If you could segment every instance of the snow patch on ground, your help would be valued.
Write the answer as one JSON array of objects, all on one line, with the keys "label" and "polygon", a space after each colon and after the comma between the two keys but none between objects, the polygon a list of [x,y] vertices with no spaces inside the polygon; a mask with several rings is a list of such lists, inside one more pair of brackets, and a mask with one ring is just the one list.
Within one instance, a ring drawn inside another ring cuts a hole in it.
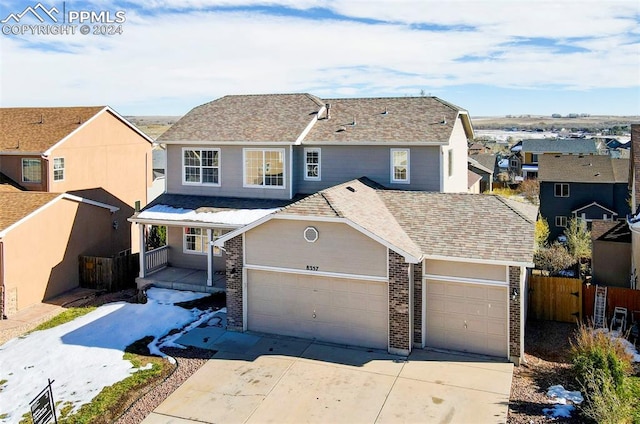
[{"label": "snow patch on ground", "polygon": [[277,208],[273,209],[243,209],[215,212],[200,212],[190,209],[176,208],[165,205],[156,205],[138,214],[137,218],[144,219],[153,219],[169,221],[189,221],[233,225],[247,225],[257,220],[278,210]]},{"label": "snow patch on ground", "polygon": [[623,336],[619,331],[612,331],[606,328],[599,328],[592,331],[597,332],[601,332],[609,336],[611,339],[616,341],[622,345],[627,353],[632,357],[632,362],[640,362],[640,355],[634,345],[625,338]]},{"label": "snow patch on ground", "polygon": [[[48,378],[53,380],[53,398],[62,407],[64,403],[71,402],[76,410],[82,405],[91,401],[102,389],[126,378],[132,373],[144,368],[134,369],[129,361],[123,360],[124,349],[133,342],[147,336],[154,336],[154,341],[150,346],[151,351],[160,354],[159,348],[163,346],[178,346],[173,342],[188,330],[203,322],[209,322],[218,314],[224,314],[224,310],[214,312],[195,309],[187,310],[173,304],[208,296],[201,293],[152,288],[147,291],[147,304],[134,304],[119,302],[104,305],[86,315],[52,329],[34,332],[24,337],[12,339],[0,347],[0,380],[7,380],[0,392],[0,416],[7,414],[0,422],[5,423],[16,423],[23,414],[29,411],[29,402],[46,386]],[[171,329],[182,329],[177,333],[170,336],[165,336]]]},{"label": "snow patch on ground", "polygon": [[548,416],[554,418],[560,418],[558,417],[568,418],[571,416],[571,412],[575,409],[574,405],[582,403],[584,399],[580,391],[568,391],[561,385],[555,385],[548,388],[547,395],[555,404],[552,408],[544,408],[543,413]]}]

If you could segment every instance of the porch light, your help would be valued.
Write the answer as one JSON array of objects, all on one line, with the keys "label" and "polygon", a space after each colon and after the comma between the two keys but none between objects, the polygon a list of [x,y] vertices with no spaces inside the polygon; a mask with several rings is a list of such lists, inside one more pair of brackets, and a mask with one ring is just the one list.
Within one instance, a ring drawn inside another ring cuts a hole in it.
[{"label": "porch light", "polygon": [[517,298],[519,294],[518,290],[515,288],[514,287],[512,291],[512,295],[511,297],[514,302]]}]

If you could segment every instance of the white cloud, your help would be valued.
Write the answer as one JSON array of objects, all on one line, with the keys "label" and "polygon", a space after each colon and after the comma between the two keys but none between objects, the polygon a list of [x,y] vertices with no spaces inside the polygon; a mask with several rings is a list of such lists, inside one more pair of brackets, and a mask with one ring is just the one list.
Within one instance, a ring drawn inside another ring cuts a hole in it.
[{"label": "white cloud", "polygon": [[[533,88],[552,84],[577,89],[616,87],[638,87],[640,56],[637,32],[639,6],[634,2],[561,2],[453,1],[388,2],[336,1],[327,3],[335,13],[354,17],[394,21],[386,24],[369,24],[346,20],[317,20],[244,12],[225,12],[207,9],[212,5],[241,4],[237,2],[194,0],[179,3],[181,8],[190,7],[189,11],[170,11],[179,4],[168,0],[147,0],[138,2],[155,9],[153,14],[137,9],[128,10],[123,36],[25,36],[22,41],[14,37],[2,36],[0,71],[2,87],[0,101],[3,105],[66,104],[108,104],[135,108],[154,103],[172,105],[187,98],[188,107],[227,94],[308,91],[321,96],[395,95],[417,95],[421,88],[430,91],[449,86],[481,84],[503,87]],[[558,47],[518,43],[516,37],[540,37],[557,39],[560,43],[587,50],[569,54],[558,53]],[[414,29],[411,23],[466,26],[458,29],[440,30]],[[302,3],[291,1],[278,3],[301,9],[318,6],[318,2],[309,0]],[[57,51],[28,48],[27,42],[54,43]],[[459,60],[471,57],[487,60]],[[581,37],[577,42],[568,37]]]}]

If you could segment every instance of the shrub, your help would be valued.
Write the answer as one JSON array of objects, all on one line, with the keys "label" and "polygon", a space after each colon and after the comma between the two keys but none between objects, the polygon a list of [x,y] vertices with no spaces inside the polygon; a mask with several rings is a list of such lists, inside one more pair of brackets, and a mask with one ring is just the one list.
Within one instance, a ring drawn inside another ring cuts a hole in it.
[{"label": "shrub", "polygon": [[526,179],[520,183],[518,188],[518,192],[524,196],[528,201],[534,204],[539,204],[539,197],[540,187],[538,179]]},{"label": "shrub", "polygon": [[547,271],[552,275],[556,275],[561,271],[570,267],[576,263],[576,260],[572,257],[564,246],[557,242],[550,245],[552,246],[539,248],[534,253],[534,261],[536,268]]},{"label": "shrub", "polygon": [[604,331],[594,331],[593,327],[581,324],[576,333],[575,340],[571,344],[571,353],[574,373],[583,393],[585,400],[581,407],[583,414],[598,423],[620,423],[629,422],[633,409],[629,393],[628,377],[632,369],[632,358],[619,339],[613,338]]},{"label": "shrub", "polygon": [[633,411],[632,400],[626,393],[616,389],[614,379],[606,374],[604,370],[591,369],[584,376],[584,381],[581,387],[584,397],[584,402],[579,406],[583,415],[597,423],[602,424],[612,424],[627,423],[631,422]]}]

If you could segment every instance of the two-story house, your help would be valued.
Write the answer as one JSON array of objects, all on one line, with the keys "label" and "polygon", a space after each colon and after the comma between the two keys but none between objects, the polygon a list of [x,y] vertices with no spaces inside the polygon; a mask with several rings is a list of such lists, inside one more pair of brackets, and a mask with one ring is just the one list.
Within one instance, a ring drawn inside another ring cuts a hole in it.
[{"label": "two-story house", "polygon": [[628,188],[629,160],[612,158],[604,155],[546,155],[539,156],[540,206],[540,214],[548,221],[550,232],[550,239],[553,240],[563,233],[569,219],[580,218],[589,223],[595,220],[612,221],[625,218],[630,211],[628,201]]},{"label": "two-story house", "polygon": [[[388,188],[448,192],[467,192],[467,140],[473,138],[473,131],[467,111],[435,97],[320,99],[310,94],[282,94],[278,95],[244,95],[226,96],[193,109],[156,140],[167,147],[166,192],[131,219],[142,228],[151,225],[167,226],[167,247],[142,255],[139,288],[151,283],[161,284],[160,277],[175,282],[172,287],[213,290],[224,281],[225,255],[221,249],[207,249],[208,242],[236,228],[248,224],[301,197],[352,179],[366,176]],[[160,275],[149,273],[168,264],[173,268]],[[141,250],[147,244],[141,235]]]},{"label": "two-story house", "polygon": [[[414,347],[430,346],[499,356],[517,362],[522,358],[526,296],[526,267],[532,266],[533,230],[537,209],[528,214],[521,206],[496,196],[467,194],[467,140],[474,136],[467,111],[434,97],[349,99],[322,99],[306,94],[228,96],[193,109],[159,139],[167,149],[167,192],[130,218],[144,231],[151,225],[167,226],[167,246],[144,252],[146,241],[141,237],[142,261],[138,287],[155,286],[227,293],[228,328],[239,331],[254,330],[383,349],[407,355]],[[503,237],[505,229],[523,235],[517,240]]]},{"label": "two-story house", "polygon": [[[136,202],[147,203],[147,186],[151,183],[151,140],[109,107],[4,108],[0,108],[0,192],[10,193],[0,199],[0,307],[6,315],[79,286],[78,255],[101,255],[108,256],[130,251],[132,244],[131,225],[128,221]],[[134,251],[138,248],[136,228]]]},{"label": "two-story house", "polygon": [[521,172],[521,179],[537,178],[539,170],[539,158],[543,155],[597,155],[599,152],[595,141],[591,139],[526,139],[517,143],[510,150],[520,158],[519,168]]}]

